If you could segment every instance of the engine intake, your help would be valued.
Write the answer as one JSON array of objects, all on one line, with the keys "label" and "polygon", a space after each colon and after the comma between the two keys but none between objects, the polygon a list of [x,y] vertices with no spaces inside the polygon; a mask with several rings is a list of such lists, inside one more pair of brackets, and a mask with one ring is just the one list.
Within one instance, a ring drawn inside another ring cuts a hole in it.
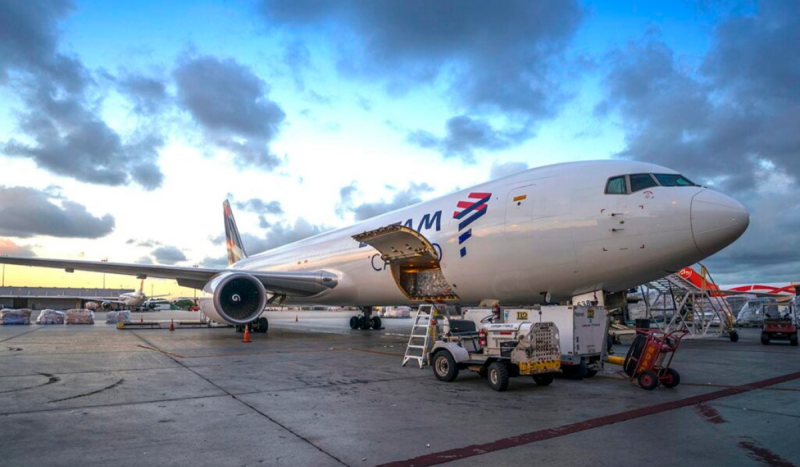
[{"label": "engine intake", "polygon": [[[247,324],[257,318],[263,311],[267,303],[267,293],[262,283],[254,276],[244,273],[224,273],[211,280],[203,290],[214,295],[213,298],[201,304],[204,314],[215,321],[233,324]],[[210,300],[212,307],[208,307]]]}]

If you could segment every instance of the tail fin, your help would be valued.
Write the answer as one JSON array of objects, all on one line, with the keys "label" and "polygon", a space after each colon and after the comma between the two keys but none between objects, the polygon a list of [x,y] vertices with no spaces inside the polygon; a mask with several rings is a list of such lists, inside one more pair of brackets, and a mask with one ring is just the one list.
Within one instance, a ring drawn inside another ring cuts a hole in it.
[{"label": "tail fin", "polygon": [[247,257],[233,214],[229,201],[225,200],[223,204],[224,210],[224,216],[226,236],[226,242],[228,258],[228,264],[231,265]]}]

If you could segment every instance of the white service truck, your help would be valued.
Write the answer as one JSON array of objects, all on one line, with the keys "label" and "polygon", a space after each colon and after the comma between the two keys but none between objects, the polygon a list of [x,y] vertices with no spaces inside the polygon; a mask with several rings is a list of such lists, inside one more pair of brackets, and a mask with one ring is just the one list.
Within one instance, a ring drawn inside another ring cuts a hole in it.
[{"label": "white service truck", "polygon": [[609,320],[605,308],[600,306],[582,305],[578,306],[546,306],[527,308],[503,308],[503,322],[507,323],[522,322],[552,322],[558,327],[560,339],[561,369],[565,376],[578,379],[593,376],[603,368],[603,358],[607,349]]}]

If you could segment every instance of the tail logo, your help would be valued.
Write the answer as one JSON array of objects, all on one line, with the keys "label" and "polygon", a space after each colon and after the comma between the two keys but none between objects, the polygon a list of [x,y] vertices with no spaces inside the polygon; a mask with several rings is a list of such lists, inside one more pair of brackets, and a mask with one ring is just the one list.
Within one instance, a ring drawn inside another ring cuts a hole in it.
[{"label": "tail logo", "polygon": [[491,193],[473,192],[468,195],[469,200],[465,201],[459,201],[457,204],[457,209],[462,209],[454,211],[453,218],[460,221],[458,227],[459,236],[458,240],[460,248],[460,256],[463,257],[467,255],[467,249],[464,245],[467,240],[472,237],[472,230],[469,226],[482,216],[486,214],[488,207],[488,202],[491,198]]}]

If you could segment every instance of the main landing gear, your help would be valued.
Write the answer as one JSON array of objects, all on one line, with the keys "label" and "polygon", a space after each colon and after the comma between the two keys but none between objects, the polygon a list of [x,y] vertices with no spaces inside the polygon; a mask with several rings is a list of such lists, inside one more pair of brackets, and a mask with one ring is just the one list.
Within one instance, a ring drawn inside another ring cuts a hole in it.
[{"label": "main landing gear", "polygon": [[[268,318],[264,317],[260,317],[255,320],[249,323],[250,329],[251,332],[260,333],[267,333],[269,328]],[[237,332],[244,332],[245,325],[236,325],[235,328]]]},{"label": "main landing gear", "polygon": [[349,322],[350,328],[354,330],[358,329],[365,330],[372,329],[377,330],[381,329],[382,324],[380,316],[372,316],[372,307],[362,307],[362,314],[360,315],[351,317]]}]

